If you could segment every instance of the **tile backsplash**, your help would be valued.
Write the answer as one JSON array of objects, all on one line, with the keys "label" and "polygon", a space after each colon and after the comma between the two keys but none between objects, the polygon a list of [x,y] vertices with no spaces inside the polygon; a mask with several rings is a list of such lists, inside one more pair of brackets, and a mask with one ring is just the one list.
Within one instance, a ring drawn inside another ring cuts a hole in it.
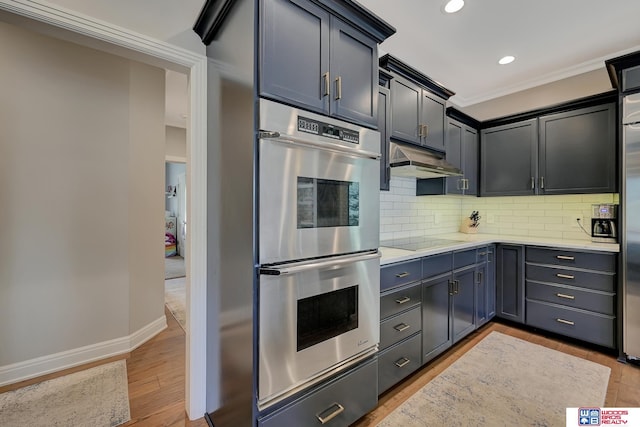
[{"label": "tile backsplash", "polygon": [[382,191],[380,197],[380,241],[422,235],[430,235],[457,232],[462,219],[469,216],[473,210],[479,210],[481,218],[478,233],[562,238],[576,240],[590,240],[590,235],[581,230],[575,218],[581,218],[581,222],[588,233],[590,227],[591,205],[598,203],[619,203],[618,194],[603,194],[495,197],[481,197],[449,195],[445,196],[416,196],[416,178],[392,177],[390,191]]}]

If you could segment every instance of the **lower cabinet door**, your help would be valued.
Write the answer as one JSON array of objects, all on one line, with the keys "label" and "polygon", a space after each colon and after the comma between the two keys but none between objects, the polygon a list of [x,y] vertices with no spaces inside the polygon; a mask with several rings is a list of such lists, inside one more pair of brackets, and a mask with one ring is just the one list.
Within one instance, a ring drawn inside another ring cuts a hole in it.
[{"label": "lower cabinet door", "polygon": [[380,354],[378,362],[379,369],[378,374],[378,392],[381,394],[421,366],[421,334],[418,334],[388,349]]},{"label": "lower cabinet door", "polygon": [[475,329],[475,312],[474,314],[476,269],[473,267],[466,270],[454,273],[454,288],[452,300],[453,334],[453,343],[455,343]]},{"label": "lower cabinet door", "polygon": [[560,334],[596,344],[611,348],[615,347],[615,317],[553,304],[529,300],[526,301],[526,324]]},{"label": "lower cabinet door", "polygon": [[377,404],[377,382],[378,367],[377,358],[374,359],[344,374],[313,390],[273,413],[258,419],[258,427],[303,426],[307,427],[318,426],[346,427],[373,409]]},{"label": "lower cabinet door", "polygon": [[452,345],[452,341],[450,317],[450,276],[448,273],[446,276],[429,280],[423,283],[422,316],[423,346],[423,363],[425,363],[444,351]]}]

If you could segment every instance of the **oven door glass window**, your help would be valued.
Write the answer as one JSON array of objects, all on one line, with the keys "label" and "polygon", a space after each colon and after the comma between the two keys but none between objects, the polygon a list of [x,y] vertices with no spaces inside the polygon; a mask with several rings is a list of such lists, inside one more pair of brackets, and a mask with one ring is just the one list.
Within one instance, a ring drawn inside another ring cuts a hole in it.
[{"label": "oven door glass window", "polygon": [[358,285],[338,290],[298,300],[297,305],[297,352],[352,330],[358,328]]},{"label": "oven door glass window", "polygon": [[303,177],[298,177],[297,182],[297,229],[310,228],[352,226],[359,226],[360,207],[359,182],[353,182],[322,179]]}]

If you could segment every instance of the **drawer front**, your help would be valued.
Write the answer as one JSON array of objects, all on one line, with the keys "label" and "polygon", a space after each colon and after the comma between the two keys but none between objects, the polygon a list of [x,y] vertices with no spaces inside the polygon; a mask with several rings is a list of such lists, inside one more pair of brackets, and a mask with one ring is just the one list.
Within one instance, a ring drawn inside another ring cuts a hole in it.
[{"label": "drawer front", "polygon": [[614,293],[616,288],[615,278],[615,274],[609,273],[603,273],[580,270],[575,270],[551,267],[527,264],[526,267],[526,279],[531,280],[561,284]]},{"label": "drawer front", "polygon": [[467,250],[456,252],[454,252],[453,257],[453,268],[457,269],[471,265],[475,264],[478,250],[474,248],[474,249]]},{"label": "drawer front", "polygon": [[421,308],[418,306],[407,312],[399,314],[381,322],[380,329],[380,350],[384,350],[384,349],[421,330]]},{"label": "drawer front", "polygon": [[378,367],[377,360],[375,359],[334,380],[333,380],[272,414],[258,420],[258,426],[263,427],[304,426],[348,426],[368,412],[377,405],[377,381]]},{"label": "drawer front", "polygon": [[528,281],[526,283],[526,294],[527,298],[547,302],[559,304],[590,311],[594,311],[602,314],[615,315],[615,294],[590,291],[571,287],[558,286]]},{"label": "drawer front", "polygon": [[390,348],[379,354],[378,362],[379,364],[378,379],[378,392],[381,393],[385,391],[413,372],[421,366],[421,338],[420,333],[416,335],[396,346]]},{"label": "drawer front", "polygon": [[477,254],[476,263],[483,263],[488,261],[489,249],[488,247],[482,247],[477,249]]},{"label": "drawer front", "polygon": [[552,304],[527,300],[526,305],[526,324],[535,327],[611,348],[615,348],[615,317],[588,312],[581,310],[564,307]]},{"label": "drawer front", "polygon": [[416,281],[421,279],[421,259],[417,259],[411,261],[394,264],[386,265],[381,268],[380,283],[381,290],[390,289],[405,284]]},{"label": "drawer front", "polygon": [[421,302],[421,287],[419,282],[417,284],[406,286],[399,289],[383,293],[380,298],[380,319],[383,320],[388,317],[409,309],[410,308],[419,305]]},{"label": "drawer front", "polygon": [[423,278],[428,278],[437,276],[451,271],[453,264],[453,255],[450,251],[446,253],[430,256],[422,259],[422,266]]},{"label": "drawer front", "polygon": [[526,261],[544,264],[548,264],[578,268],[616,273],[616,255],[609,253],[593,253],[556,249],[551,249],[527,246],[526,251]]}]

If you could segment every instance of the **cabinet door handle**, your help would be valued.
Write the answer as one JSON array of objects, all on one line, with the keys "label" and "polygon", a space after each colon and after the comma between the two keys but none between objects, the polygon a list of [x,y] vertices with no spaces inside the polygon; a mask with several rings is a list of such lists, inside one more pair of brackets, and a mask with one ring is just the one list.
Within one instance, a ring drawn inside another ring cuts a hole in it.
[{"label": "cabinet door handle", "polygon": [[479,271],[477,277],[477,283],[479,286],[482,282],[482,271]]},{"label": "cabinet door handle", "polygon": [[540,188],[543,189],[544,189],[544,176],[541,176],[540,179]]},{"label": "cabinet door handle", "polygon": [[333,403],[330,407],[320,413],[316,414],[316,418],[320,421],[321,424],[326,424],[338,415],[343,412],[345,408],[341,405],[337,403]]},{"label": "cabinet door handle", "polygon": [[457,190],[461,190],[464,189],[464,186],[462,186],[462,189],[460,184],[465,180],[461,179],[458,179],[456,182],[456,188]]},{"label": "cabinet door handle", "polygon": [[557,322],[572,326],[576,324],[572,321],[567,320],[559,318],[556,319]]},{"label": "cabinet door handle", "polygon": [[426,139],[428,136],[428,125],[424,124],[426,125],[422,125],[424,126],[424,133],[423,135]]},{"label": "cabinet door handle", "polygon": [[404,304],[410,301],[412,299],[406,296],[399,299],[396,299],[395,302],[399,304]]},{"label": "cabinet door handle", "polygon": [[455,288],[454,290],[454,294],[458,294],[459,292],[459,282],[458,280],[454,280],[454,284]]},{"label": "cabinet door handle", "polygon": [[573,300],[575,299],[575,296],[571,295],[564,294],[560,293],[556,293],[556,295],[557,297],[566,299]]},{"label": "cabinet door handle", "polygon": [[402,323],[400,324],[395,326],[394,329],[399,332],[405,331],[406,330],[410,328],[410,325],[404,324],[406,323]]},{"label": "cabinet door handle", "polygon": [[535,177],[532,176],[531,179],[531,190],[534,190],[535,188]]},{"label": "cabinet door handle", "polygon": [[423,126],[422,124],[418,124],[418,137],[421,138],[424,136],[423,133]]},{"label": "cabinet door handle", "polygon": [[449,286],[449,295],[454,295],[454,281],[451,280],[448,282]]},{"label": "cabinet door handle", "polygon": [[571,261],[575,260],[575,257],[572,256],[558,255],[555,257],[560,260],[567,260]]},{"label": "cabinet door handle", "polygon": [[397,273],[395,276],[398,278],[403,278],[408,276],[411,274],[408,272],[404,272],[400,273]]},{"label": "cabinet door handle", "polygon": [[559,278],[569,279],[573,279],[576,278],[572,275],[570,275],[558,273],[558,274],[555,275]]},{"label": "cabinet door handle", "polygon": [[342,88],[341,77],[339,76],[335,79],[336,85],[336,91],[335,100],[340,100],[342,97]]},{"label": "cabinet door handle", "polygon": [[469,179],[465,179],[467,178],[463,179],[464,183],[464,185],[463,189],[465,190],[469,190]]},{"label": "cabinet door handle", "polygon": [[405,366],[409,363],[410,363],[410,360],[405,357],[402,357],[402,358],[396,361],[395,364],[397,367],[401,368]]},{"label": "cabinet door handle", "polygon": [[330,79],[329,72],[325,72],[322,76],[323,80],[324,91],[323,92],[323,96],[329,96],[330,92]]}]

